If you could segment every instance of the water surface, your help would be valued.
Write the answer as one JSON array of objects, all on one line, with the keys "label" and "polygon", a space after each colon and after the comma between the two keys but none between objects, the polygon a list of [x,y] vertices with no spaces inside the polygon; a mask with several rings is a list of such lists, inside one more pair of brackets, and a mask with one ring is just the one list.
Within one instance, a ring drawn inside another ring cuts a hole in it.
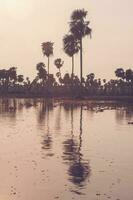
[{"label": "water surface", "polygon": [[133,167],[133,126],[127,123],[133,121],[133,105],[124,105],[116,103],[104,103],[90,102],[84,105],[77,103],[38,99],[0,99],[0,181],[0,199],[5,200],[51,200],[55,199],[68,200],[74,199],[78,200],[104,200],[108,199],[119,200],[133,200],[133,175],[132,171]]}]

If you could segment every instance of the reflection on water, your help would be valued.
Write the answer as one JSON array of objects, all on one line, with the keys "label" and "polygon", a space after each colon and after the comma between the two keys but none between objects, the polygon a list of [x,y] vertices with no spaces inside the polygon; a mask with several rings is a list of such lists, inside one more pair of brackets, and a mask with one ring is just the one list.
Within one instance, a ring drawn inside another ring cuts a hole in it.
[{"label": "reflection on water", "polygon": [[42,149],[46,150],[47,148],[47,150],[52,148],[52,136],[50,134],[50,124],[49,113],[51,108],[51,110],[53,109],[53,105],[52,102],[48,102],[43,100],[42,105],[42,109],[40,113],[41,113],[40,117],[39,120],[40,118],[39,124],[41,120],[42,121],[43,116],[45,116],[46,114],[47,128],[45,135],[43,136]]},{"label": "reflection on water", "polygon": [[[89,164],[87,161],[84,161],[83,156],[81,152],[82,144],[82,122],[83,108],[81,105],[80,114],[80,127],[79,136],[76,141],[76,139],[74,135],[73,128],[73,106],[72,104],[70,108],[71,112],[71,129],[70,138],[63,142],[64,147],[64,151],[63,154],[64,154],[63,158],[65,162],[69,165],[68,169],[69,179],[72,183],[78,186],[83,187],[84,184],[86,179],[89,178],[90,173],[90,169]],[[67,112],[69,109],[69,107],[67,107]]]},{"label": "reflection on water", "polygon": [[0,144],[0,154],[1,164],[0,179],[4,181],[0,183],[0,195],[1,199],[27,200],[45,199],[49,200],[56,199],[61,199],[65,200],[72,199],[83,199],[88,200],[88,198],[93,199],[111,199],[132,200],[133,193],[132,192],[133,177],[131,175],[133,166],[132,149],[132,126],[127,123],[133,121],[133,106],[112,102],[107,103],[103,102],[80,102],[74,103],[70,101],[56,101],[52,99],[16,99],[2,98],[0,101],[0,121],[1,125]]},{"label": "reflection on water", "polygon": [[131,121],[133,116],[133,107],[131,106],[126,107],[128,108],[123,107],[116,110],[116,119],[118,123],[120,123],[126,120],[129,121]]},{"label": "reflection on water", "polygon": [[[42,136],[42,140],[41,145],[42,143],[42,149],[47,152],[45,156],[53,156],[54,154],[49,152],[52,150],[52,145],[53,141],[52,140],[52,136],[50,132],[50,125],[51,121],[50,120],[50,116],[49,116],[52,111],[53,111],[54,105],[52,100],[44,100],[43,98],[43,100],[39,102],[39,106],[38,121],[39,126],[41,129],[44,124],[46,128],[45,131],[44,131]],[[42,154],[42,159],[44,155],[44,151]]]}]

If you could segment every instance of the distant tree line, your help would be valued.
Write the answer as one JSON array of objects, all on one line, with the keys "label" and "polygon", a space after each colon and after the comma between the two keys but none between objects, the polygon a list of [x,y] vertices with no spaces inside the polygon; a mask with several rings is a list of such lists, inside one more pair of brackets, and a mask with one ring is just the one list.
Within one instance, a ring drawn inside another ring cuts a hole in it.
[{"label": "distant tree line", "polygon": [[24,75],[17,75],[17,69],[14,67],[9,68],[11,69],[6,70],[4,69],[0,70],[0,93],[1,95],[10,94],[23,94],[27,95],[29,94],[43,96],[47,95],[56,96],[61,96],[59,95],[68,96],[74,96],[81,95],[81,94],[85,96],[94,95],[127,95],[132,96],[133,94],[133,70],[131,69],[124,70],[123,68],[117,68],[115,72],[116,78],[117,79],[112,79],[108,81],[105,79],[96,78],[94,73],[91,73],[86,76],[86,78],[82,78],[82,85],[81,87],[81,82],[78,76],[73,74],[73,75],[67,73],[63,75],[61,75],[60,68],[63,64],[63,61],[60,59],[56,59],[54,63],[58,70],[56,79],[53,74],[48,74],[46,67],[43,63],[38,63],[36,66],[37,74],[35,78],[31,82],[28,76],[25,80],[23,76]]},{"label": "distant tree line", "polygon": [[[70,57],[72,61],[71,72],[63,75],[60,69],[64,66],[64,62],[61,58],[57,58],[54,60],[54,64],[57,69],[56,78],[50,71],[50,58],[53,54],[54,48],[54,43],[50,41],[44,42],[41,45],[43,56],[47,57],[47,66],[42,62],[37,63],[36,67],[37,73],[36,77],[31,81],[28,76],[25,80],[23,75],[17,75],[17,67],[11,67],[9,70],[3,69],[0,70],[0,95],[11,94],[33,95],[46,96],[75,96],[82,95],[86,96],[93,95],[133,95],[133,70],[128,68],[125,72],[123,68],[117,68],[115,72],[117,79],[112,79],[108,81],[105,79],[101,80],[96,78],[94,73],[90,73],[86,77],[83,77],[83,38],[88,35],[91,39],[92,30],[89,26],[90,22],[86,20],[87,13],[84,9],[80,10],[77,9],[72,13],[69,24],[69,28],[68,33],[63,38],[63,49],[66,54]],[[73,72],[75,67],[74,62],[74,57],[78,52],[80,56],[80,78]]]}]

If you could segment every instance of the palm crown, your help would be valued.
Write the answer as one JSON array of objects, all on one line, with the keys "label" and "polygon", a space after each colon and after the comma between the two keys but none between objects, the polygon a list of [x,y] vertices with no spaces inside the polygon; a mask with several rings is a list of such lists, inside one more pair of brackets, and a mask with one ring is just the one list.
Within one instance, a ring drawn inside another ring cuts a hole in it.
[{"label": "palm crown", "polygon": [[49,75],[49,57],[53,55],[53,44],[55,43],[49,42],[43,42],[41,46],[42,46],[42,51],[44,56],[47,56],[48,60],[48,77]]},{"label": "palm crown", "polygon": [[55,43],[49,42],[43,42],[42,45],[42,51],[44,56],[51,57],[49,56],[53,55],[53,44]]},{"label": "palm crown", "polygon": [[78,53],[79,49],[79,46],[77,41],[74,36],[75,35],[70,34],[69,35],[65,35],[63,39],[63,41],[64,49],[65,53],[71,57],[76,53]]}]

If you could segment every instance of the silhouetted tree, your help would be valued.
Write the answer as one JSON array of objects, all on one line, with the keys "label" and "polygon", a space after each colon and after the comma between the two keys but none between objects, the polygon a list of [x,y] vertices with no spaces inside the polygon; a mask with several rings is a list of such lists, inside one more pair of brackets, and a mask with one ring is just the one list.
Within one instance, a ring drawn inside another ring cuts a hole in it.
[{"label": "silhouetted tree", "polygon": [[91,33],[92,31],[90,27],[89,26],[90,22],[89,21],[85,21],[85,19],[87,15],[88,12],[83,9],[82,10],[78,9],[74,11],[73,12],[71,16],[70,29],[71,32],[79,43],[80,51],[80,80],[82,85],[83,79],[82,81],[83,73],[83,65],[82,50],[83,52],[82,42],[83,38],[87,35],[90,35],[91,38]]},{"label": "silhouetted tree", "polygon": [[131,69],[127,69],[125,73],[125,77],[128,82],[131,81],[132,83],[133,79],[133,71]]},{"label": "silhouetted tree", "polygon": [[115,75],[119,78],[124,79],[125,77],[125,73],[123,68],[118,68],[117,70],[116,68]]},{"label": "silhouetted tree", "polygon": [[48,77],[49,75],[49,59],[51,55],[52,57],[53,53],[53,44],[55,43],[49,42],[43,42],[42,45],[42,49],[43,55],[47,57],[48,59]]},{"label": "silhouetted tree", "polygon": [[17,79],[17,77],[16,68],[14,67],[9,68],[11,69],[6,70],[4,69],[0,70],[0,76],[1,84],[2,84],[5,91],[7,92],[8,90],[8,88],[11,84],[14,85]]},{"label": "silhouetted tree", "polygon": [[18,75],[17,78],[18,83],[22,83],[24,80],[24,79],[23,75]]},{"label": "silhouetted tree", "polygon": [[56,81],[53,74],[49,74],[49,78],[47,80],[47,85],[50,86],[54,86],[56,83]]},{"label": "silhouetted tree", "polygon": [[69,34],[69,35],[65,35],[65,37],[63,39],[63,48],[65,53],[72,58],[72,73],[71,75],[73,80],[74,72],[74,56],[77,52],[78,54],[79,48],[78,42],[74,36],[75,35]]},{"label": "silhouetted tree", "polygon": [[59,68],[59,72],[61,76],[61,71],[60,70],[64,63],[64,60],[63,62],[61,58],[57,58],[54,62],[54,63],[57,68],[58,70]]},{"label": "silhouetted tree", "polygon": [[16,69],[18,68],[14,67],[11,67],[8,71],[8,75],[11,81],[12,79],[14,82],[15,83],[17,79],[17,74]]},{"label": "silhouetted tree", "polygon": [[30,83],[30,78],[28,77],[26,77],[27,84],[29,85]]},{"label": "silhouetted tree", "polygon": [[69,74],[70,73],[66,73],[64,76],[62,81],[65,86],[70,86],[71,84],[71,78]]},{"label": "silhouetted tree", "polygon": [[47,76],[47,72],[45,68],[45,64],[41,62],[37,64],[36,67],[36,68],[38,72],[38,74],[37,74],[40,80],[41,78],[42,81],[44,86],[45,81],[46,83]]}]

